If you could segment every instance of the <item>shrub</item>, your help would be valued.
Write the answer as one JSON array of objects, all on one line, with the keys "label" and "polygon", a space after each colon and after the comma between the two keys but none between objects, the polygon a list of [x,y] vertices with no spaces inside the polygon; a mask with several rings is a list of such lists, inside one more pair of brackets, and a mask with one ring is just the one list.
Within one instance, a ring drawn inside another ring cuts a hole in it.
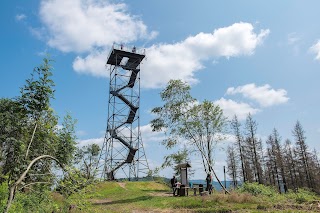
[{"label": "shrub", "polygon": [[274,188],[269,186],[261,185],[263,184],[253,183],[245,183],[237,190],[240,192],[246,192],[251,194],[255,196],[258,195],[263,195],[271,197],[276,195],[278,194]]},{"label": "shrub", "polygon": [[8,193],[8,186],[6,182],[3,182],[0,186],[0,212],[4,212],[4,209],[6,205]]},{"label": "shrub", "polygon": [[62,194],[67,197],[75,193],[80,191],[91,183],[92,181],[85,178],[81,171],[75,169],[70,171],[69,172],[68,174],[64,176],[64,178],[60,180],[57,187],[56,186],[56,191]]},{"label": "shrub", "polygon": [[227,200],[228,202],[237,203],[252,202],[253,199],[251,194],[247,193],[242,193],[232,192],[230,193],[232,194],[228,195]]},{"label": "shrub", "polygon": [[317,200],[318,200],[318,198],[315,193],[307,189],[303,189],[301,188],[294,192],[294,193],[292,192],[287,195],[287,197],[294,200],[298,203],[301,204],[301,203],[310,202]]},{"label": "shrub", "polygon": [[11,207],[9,212],[15,212],[13,213],[20,212],[50,212],[55,211],[55,212],[59,209],[57,205],[52,201],[49,191],[43,191],[38,193],[34,192],[22,193],[17,193]]}]

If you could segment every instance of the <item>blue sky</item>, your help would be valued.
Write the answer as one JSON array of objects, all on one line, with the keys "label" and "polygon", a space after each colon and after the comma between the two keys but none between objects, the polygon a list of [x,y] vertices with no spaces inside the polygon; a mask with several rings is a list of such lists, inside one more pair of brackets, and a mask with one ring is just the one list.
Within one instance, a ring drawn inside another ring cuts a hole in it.
[{"label": "blue sky", "polygon": [[[220,105],[228,116],[236,114],[243,119],[250,111],[259,124],[258,131],[263,140],[276,127],[283,139],[292,139],[291,131],[296,121],[300,121],[306,132],[308,146],[319,150],[320,124],[319,106],[320,52],[319,1],[217,1],[209,0],[197,1],[167,0],[157,1],[55,0],[31,0],[27,1],[14,0],[1,2],[0,60],[1,66],[0,97],[13,97],[19,95],[19,89],[30,75],[33,68],[41,63],[42,59],[48,52],[54,61],[54,79],[56,83],[56,93],[53,107],[62,118],[68,110],[78,120],[77,133],[81,145],[96,142],[101,143],[106,126],[109,72],[104,66],[112,43],[117,42],[145,48],[147,52],[147,58],[141,68],[141,99],[140,112],[143,140],[151,169],[161,164],[164,154],[169,152],[159,145],[162,135],[158,133],[152,133],[148,124],[153,117],[149,112],[152,108],[161,104],[159,93],[170,78],[179,78],[192,84],[192,95],[200,101],[207,99]],[[217,151],[215,166],[221,176],[225,157],[223,151]],[[161,173],[171,177],[172,171],[166,170]],[[194,178],[205,177],[200,170]],[[193,168],[201,168],[195,159]]]}]

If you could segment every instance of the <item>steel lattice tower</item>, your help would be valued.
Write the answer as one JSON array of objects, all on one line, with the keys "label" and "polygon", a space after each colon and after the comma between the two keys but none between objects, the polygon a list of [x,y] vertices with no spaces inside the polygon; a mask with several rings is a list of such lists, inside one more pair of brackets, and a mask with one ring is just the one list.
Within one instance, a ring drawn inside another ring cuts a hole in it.
[{"label": "steel lattice tower", "polygon": [[139,115],[140,95],[140,64],[145,56],[144,50],[139,50],[134,47],[129,49],[121,45],[114,44],[110,52],[107,63],[110,75],[107,127],[103,146],[99,162],[104,165],[101,174],[101,178],[107,180],[114,180],[117,174],[124,178],[137,180],[148,175],[149,169],[142,141],[140,130],[140,119]]}]

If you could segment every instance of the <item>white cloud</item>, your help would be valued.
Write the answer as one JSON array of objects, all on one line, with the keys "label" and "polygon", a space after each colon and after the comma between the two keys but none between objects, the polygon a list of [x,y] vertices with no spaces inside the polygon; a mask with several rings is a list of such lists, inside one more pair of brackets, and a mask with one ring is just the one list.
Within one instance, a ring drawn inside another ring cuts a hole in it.
[{"label": "white cloud", "polygon": [[293,45],[301,40],[301,38],[296,34],[298,33],[291,33],[289,34],[288,35],[288,43],[289,45]]},{"label": "white cloud", "polygon": [[142,136],[142,140],[144,144],[144,145],[148,145],[150,143],[158,143],[165,139],[165,136],[163,132],[153,132],[150,124],[148,124],[140,127],[140,131]]},{"label": "white cloud", "polygon": [[100,0],[42,0],[40,6],[40,17],[49,34],[48,45],[64,52],[80,52],[89,51],[97,47],[103,47],[110,46],[114,42],[131,42],[141,38],[151,39],[158,33],[154,32],[148,33],[147,26],[138,17],[130,15],[127,10],[127,6],[122,3],[109,3],[108,1]]},{"label": "white cloud", "polygon": [[[143,87],[152,88],[162,87],[171,79],[181,79],[192,84],[198,81],[194,76],[194,73],[204,67],[203,61],[211,60],[220,57],[234,57],[244,55],[252,55],[255,49],[269,33],[269,30],[263,30],[258,34],[254,33],[252,24],[239,22],[227,27],[217,29],[212,33],[204,33],[202,32],[194,36],[189,37],[183,41],[173,44],[165,44],[153,45],[147,49],[147,55],[148,59],[141,66],[143,70],[141,79],[147,79],[142,84]],[[153,77],[157,75],[157,79]]]},{"label": "white cloud", "polygon": [[227,94],[232,95],[237,94],[241,94],[245,97],[256,101],[263,107],[265,107],[286,103],[289,99],[287,96],[287,91],[283,89],[281,89],[275,90],[271,88],[271,86],[267,84],[259,87],[252,83],[253,84],[249,84],[242,86],[236,87],[238,88],[231,87],[227,89]]},{"label": "white cloud", "polygon": [[102,147],[104,140],[104,138],[92,138],[90,139],[80,140],[76,141],[78,142],[78,147],[89,146],[87,145],[95,144],[100,145],[98,146]]},{"label": "white cloud", "polygon": [[78,130],[76,133],[77,136],[79,137],[87,135],[87,132],[83,130]]},{"label": "white cloud", "polygon": [[248,114],[249,112],[252,116],[253,115],[259,112],[261,110],[251,107],[249,104],[245,103],[239,103],[229,99],[228,100],[223,98],[222,98],[218,100],[213,103],[216,104],[220,106],[223,109],[224,115],[230,119],[236,114],[239,120],[244,120]]},{"label": "white cloud", "polygon": [[84,58],[77,56],[73,63],[73,68],[76,72],[85,74],[89,74],[98,77],[109,77],[109,75],[108,71],[105,66],[107,57],[109,52],[105,51],[100,52],[98,51],[94,51],[86,57]]},{"label": "white cloud", "polygon": [[17,14],[15,17],[15,18],[17,21],[21,21],[27,18],[28,17],[24,14]]},{"label": "white cloud", "polygon": [[32,35],[36,38],[42,41],[45,41],[46,39],[46,29],[43,27],[38,28],[30,27],[29,26],[29,30]]},{"label": "white cloud", "polygon": [[296,56],[298,56],[300,53],[301,45],[302,41],[301,36],[297,35],[297,33],[293,32],[288,34],[287,43],[288,44],[291,49],[292,47],[292,53]]},{"label": "white cloud", "polygon": [[255,49],[263,40],[269,33],[269,30],[261,30],[259,34],[256,34],[253,30],[253,26],[251,23],[247,23],[239,22],[227,27],[217,29],[212,33],[200,33],[195,36],[192,36],[186,39],[183,43],[197,56],[201,58],[214,57],[219,57],[223,56],[227,57],[243,55],[249,55],[253,54]]},{"label": "white cloud", "polygon": [[[144,145],[148,145],[148,143],[157,143],[161,142],[164,138],[164,133],[162,132],[153,132],[150,124],[146,124],[148,125],[140,126],[140,131],[142,139],[142,143],[143,141]],[[99,137],[101,138],[94,138],[82,140],[78,140],[78,146],[80,147],[88,145],[95,143],[99,145],[101,147],[104,141],[104,137]],[[125,137],[127,136],[128,138],[130,135],[130,131],[126,128],[122,130],[121,134]],[[78,131],[77,134],[85,135],[86,133],[83,131]],[[137,135],[137,129],[136,127],[133,131],[134,134]]]},{"label": "white cloud", "polygon": [[[205,67],[202,62],[222,57],[234,57],[253,54],[257,46],[262,43],[264,38],[269,34],[269,30],[261,30],[259,34],[254,33],[253,24],[240,22],[227,27],[217,29],[212,33],[200,33],[194,36],[191,36],[184,40],[173,44],[157,44],[145,49],[147,58],[140,67],[143,71],[141,74],[141,86],[145,88],[158,88],[163,86],[171,79],[181,79],[189,83],[197,83],[198,81],[194,76],[195,72]],[[109,52],[105,50],[99,52],[95,51],[84,58],[77,57],[72,67],[78,72],[91,74],[95,76],[101,76],[105,77],[109,75],[105,70],[106,58]]]},{"label": "white cloud", "polygon": [[[37,29],[31,28],[33,34],[47,41],[48,45],[61,51],[66,52],[85,53],[86,55],[78,55],[73,62],[73,68],[76,72],[93,75],[99,77],[108,77],[109,73],[105,66],[109,50],[113,42],[122,43],[128,43],[143,39],[153,39],[157,34],[157,32],[149,32],[146,26],[140,18],[129,13],[126,4],[122,3],[112,3],[108,1],[98,0],[41,0],[39,15],[44,26]],[[196,83],[199,81],[194,76],[196,71],[204,68],[204,61],[214,61],[221,56],[226,58],[250,55],[254,54],[256,47],[262,43],[266,36],[270,33],[269,29],[260,30],[259,33],[254,32],[254,26],[250,23],[239,22],[227,27],[216,29],[211,33],[207,33],[201,32],[196,35],[191,36],[179,42],[171,44],[156,44],[146,48],[147,54],[147,59],[142,63],[141,82],[141,87],[148,88],[158,88],[163,86],[171,79],[181,79],[189,83]]]},{"label": "white cloud", "polygon": [[[48,45],[61,51],[66,52],[87,53],[87,56],[77,56],[73,63],[73,67],[76,72],[88,74],[99,77],[108,77],[109,74],[105,67],[106,60],[111,46],[113,42],[122,43],[128,43],[136,41],[140,39],[153,39],[157,34],[157,32],[149,32],[147,27],[139,17],[132,15],[128,12],[126,4],[122,3],[110,3],[109,1],[97,0],[42,0],[40,6],[40,18],[44,25],[42,28],[32,29],[33,34],[46,40]],[[194,77],[195,72],[203,68],[203,62],[221,57],[234,57],[253,54],[257,46],[262,43],[265,38],[271,32],[267,29],[255,34],[253,24],[240,22],[227,27],[219,28],[210,33],[201,32],[194,36],[190,36],[184,40],[180,42],[172,44],[156,44],[146,49],[147,51],[147,58],[142,65],[141,80],[142,78],[141,86],[145,88],[156,88],[164,86],[171,79],[181,79],[189,83],[195,83],[199,81]],[[48,32],[45,36],[43,32]]]},{"label": "white cloud", "polygon": [[314,45],[310,47],[310,51],[315,54],[316,54],[315,59],[315,60],[319,60],[320,62],[320,40],[318,40]]}]

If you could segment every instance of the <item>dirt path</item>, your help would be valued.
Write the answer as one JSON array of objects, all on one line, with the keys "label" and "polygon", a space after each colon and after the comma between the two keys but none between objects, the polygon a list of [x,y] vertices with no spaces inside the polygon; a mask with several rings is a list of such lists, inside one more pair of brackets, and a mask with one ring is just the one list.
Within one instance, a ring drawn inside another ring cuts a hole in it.
[{"label": "dirt path", "polygon": [[125,188],[123,189],[128,190],[126,187],[126,183],[122,182],[120,182],[118,183],[120,187]]}]

